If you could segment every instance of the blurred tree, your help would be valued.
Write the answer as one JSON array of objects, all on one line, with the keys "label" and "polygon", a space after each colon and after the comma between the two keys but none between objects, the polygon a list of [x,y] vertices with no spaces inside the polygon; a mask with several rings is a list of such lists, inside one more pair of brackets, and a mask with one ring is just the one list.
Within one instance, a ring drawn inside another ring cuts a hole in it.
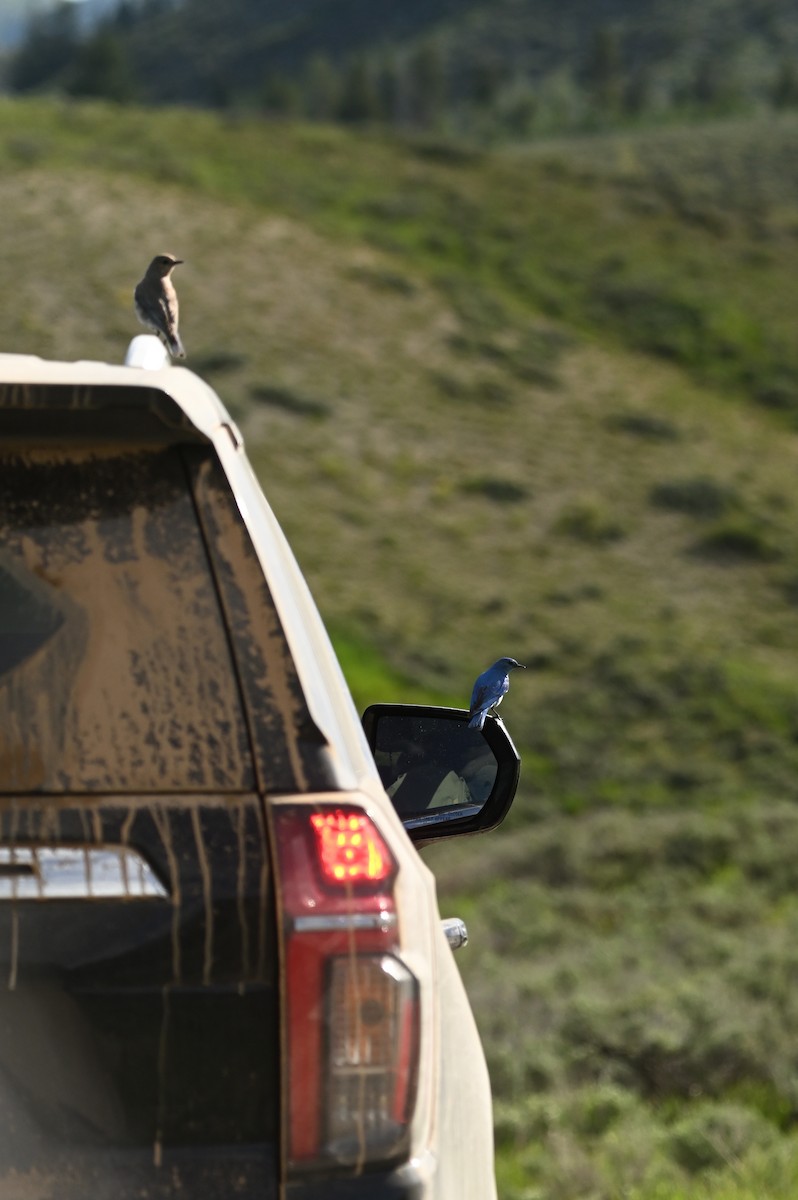
[{"label": "blurred tree", "polygon": [[137,18],[137,10],[132,0],[121,0],[116,10],[111,19],[113,26],[121,30],[128,30],[135,26]]},{"label": "blurred tree", "polygon": [[278,71],[268,71],[260,90],[260,104],[267,112],[285,116],[297,113],[301,106],[301,89],[285,73]]},{"label": "blurred tree", "polygon": [[56,8],[33,18],[28,29],[27,35],[11,64],[9,75],[9,83],[13,91],[24,92],[36,89],[57,80],[67,68],[72,59],[78,44],[78,35],[75,6],[63,0]]},{"label": "blurred tree", "polygon": [[589,48],[585,72],[586,86],[594,105],[604,113],[615,114],[620,109],[624,88],[620,37],[617,31],[609,26],[602,26],[596,31]]},{"label": "blurred tree", "polygon": [[110,28],[100,30],[77,48],[72,66],[66,84],[66,91],[75,96],[104,98],[120,103],[131,102],[136,90],[133,73],[120,41]]},{"label": "blurred tree", "polygon": [[355,123],[377,120],[380,115],[380,104],[376,86],[370,66],[364,57],[359,56],[351,60],[344,74],[337,109],[337,115],[342,121]]},{"label": "blurred tree", "polygon": [[741,93],[733,62],[730,57],[719,49],[714,49],[705,53],[697,62],[693,76],[690,98],[701,108],[708,108],[717,113],[729,112],[738,105],[741,99]]},{"label": "blurred tree", "polygon": [[312,56],[309,61],[303,77],[302,86],[303,103],[305,114],[312,119],[325,121],[333,119],[338,108],[341,87],[338,73],[327,55],[318,53]]},{"label": "blurred tree", "polygon": [[506,71],[499,57],[495,53],[479,52],[470,67],[470,84],[471,98],[479,105],[490,105],[494,102],[503,82]]},{"label": "blurred tree", "polygon": [[168,12],[175,7],[174,0],[140,0],[139,11],[140,19],[146,22],[157,18]]},{"label": "blurred tree", "polygon": [[206,79],[205,94],[212,107],[221,109],[230,107],[233,103],[234,95],[230,78],[220,72],[212,71]]},{"label": "blurred tree", "polygon": [[648,110],[651,104],[652,83],[651,72],[646,66],[641,65],[630,74],[625,83],[622,100],[624,111],[633,116],[638,116]]},{"label": "blurred tree", "polygon": [[445,75],[443,57],[440,47],[435,42],[424,42],[413,51],[407,60],[405,73],[407,100],[407,110],[411,124],[424,128],[430,128],[438,122],[441,116],[445,99]]},{"label": "blurred tree", "polygon": [[401,90],[399,72],[394,57],[390,56],[383,61],[378,71],[376,84],[378,93],[380,109],[383,119],[392,124],[396,123],[399,119]]},{"label": "blurred tree", "polygon": [[[673,110],[681,119],[737,111],[750,97],[784,108],[798,103],[798,6],[795,0],[613,0],[604,2],[550,0],[413,0],[381,5],[358,0],[216,0],[106,0],[113,11],[103,22],[119,39],[134,73],[137,93],[149,103],[186,103],[217,106],[254,101],[280,112],[298,109],[313,119],[382,120],[417,128],[457,129],[478,138],[580,128]],[[110,47],[93,46],[81,63],[73,62],[87,35],[88,22],[74,17],[94,5],[50,0],[57,8],[32,20],[24,45],[10,57],[3,73],[14,91],[64,87],[118,90],[113,62],[100,60]],[[536,98],[533,114],[519,79]],[[357,54],[362,61],[349,63],[344,56]]]},{"label": "blurred tree", "polygon": [[585,120],[585,93],[569,70],[564,69],[553,73],[542,80],[537,90],[538,102],[536,117],[536,125],[543,132],[561,131],[581,127]]},{"label": "blurred tree", "polygon": [[798,66],[794,59],[785,57],[780,61],[772,89],[772,103],[779,108],[785,108],[798,107]]},{"label": "blurred tree", "polygon": [[538,100],[534,90],[527,80],[517,79],[507,88],[503,90],[498,99],[496,107],[497,116],[503,130],[512,137],[525,137],[531,135],[538,110]]}]

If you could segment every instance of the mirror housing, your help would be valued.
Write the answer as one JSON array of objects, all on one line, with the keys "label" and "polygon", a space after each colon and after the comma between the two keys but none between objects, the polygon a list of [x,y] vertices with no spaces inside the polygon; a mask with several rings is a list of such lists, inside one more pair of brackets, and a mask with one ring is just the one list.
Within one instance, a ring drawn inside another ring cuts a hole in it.
[{"label": "mirror housing", "polygon": [[384,785],[411,839],[418,845],[443,838],[486,832],[498,826],[507,814],[516,791],[520,774],[520,757],[501,719],[489,714],[482,730],[468,728],[470,714],[467,709],[405,704],[375,704],[368,707],[362,717],[364,731]]}]

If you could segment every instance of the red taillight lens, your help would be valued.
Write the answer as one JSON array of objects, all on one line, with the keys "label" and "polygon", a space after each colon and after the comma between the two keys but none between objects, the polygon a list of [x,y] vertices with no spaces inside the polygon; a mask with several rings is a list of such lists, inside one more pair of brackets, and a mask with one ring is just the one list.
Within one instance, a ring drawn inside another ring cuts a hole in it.
[{"label": "red taillight lens", "polygon": [[273,818],[284,919],[286,1058],[289,1121],[288,1146],[290,1163],[295,1169],[332,1161],[353,1167],[398,1158],[405,1152],[413,1107],[419,1048],[418,982],[400,959],[393,885],[398,865],[373,821],[364,810],[352,807],[274,805]]},{"label": "red taillight lens", "polygon": [[318,860],[324,879],[331,884],[381,883],[390,879],[395,871],[395,866],[382,838],[366,814],[349,810],[336,810],[328,812],[312,813],[310,823],[315,835]]}]

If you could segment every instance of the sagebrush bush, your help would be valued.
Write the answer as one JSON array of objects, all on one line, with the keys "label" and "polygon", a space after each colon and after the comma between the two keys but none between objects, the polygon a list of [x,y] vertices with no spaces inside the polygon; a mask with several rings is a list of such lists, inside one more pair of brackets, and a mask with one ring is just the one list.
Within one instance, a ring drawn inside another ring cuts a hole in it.
[{"label": "sagebrush bush", "polygon": [[629,411],[610,414],[606,419],[607,427],[611,430],[629,434],[642,439],[654,442],[668,442],[680,440],[681,434],[675,423],[667,417],[644,411],[637,412]]},{"label": "sagebrush bush", "polygon": [[777,562],[785,555],[772,529],[767,523],[747,516],[739,516],[719,522],[705,532],[695,545],[695,552],[699,554],[734,561],[760,563]]},{"label": "sagebrush bush", "polygon": [[752,1150],[767,1150],[775,1144],[776,1131],[770,1123],[750,1109],[740,1105],[726,1104],[702,1104],[687,1111],[673,1126],[668,1139],[670,1152],[679,1165],[692,1175],[714,1168],[726,1166],[735,1169]]},{"label": "sagebrush bush", "polygon": [[524,500],[528,495],[528,489],[523,485],[502,477],[484,476],[478,476],[464,480],[461,485],[461,489],[465,494],[480,495],[498,504],[516,504]]},{"label": "sagebrush bush", "polygon": [[600,499],[591,497],[579,499],[569,503],[560,514],[553,527],[554,532],[590,545],[600,545],[613,542],[623,538],[625,531],[622,523],[609,512]]},{"label": "sagebrush bush", "polygon": [[716,518],[724,515],[739,504],[739,498],[735,490],[728,485],[704,476],[699,476],[677,480],[664,481],[655,485],[650,492],[650,500],[653,505],[701,518]]}]

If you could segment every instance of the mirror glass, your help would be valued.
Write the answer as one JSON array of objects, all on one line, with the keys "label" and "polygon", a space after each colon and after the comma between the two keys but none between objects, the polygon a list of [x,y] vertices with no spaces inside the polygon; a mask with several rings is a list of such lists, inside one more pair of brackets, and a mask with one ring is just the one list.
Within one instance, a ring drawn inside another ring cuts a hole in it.
[{"label": "mirror glass", "polygon": [[443,816],[454,820],[475,815],[482,809],[490,796],[497,778],[498,762],[482,732],[468,727],[467,718],[398,713],[383,713],[377,719],[372,735],[372,750],[384,786],[402,820],[410,826],[432,817],[439,822]]}]

